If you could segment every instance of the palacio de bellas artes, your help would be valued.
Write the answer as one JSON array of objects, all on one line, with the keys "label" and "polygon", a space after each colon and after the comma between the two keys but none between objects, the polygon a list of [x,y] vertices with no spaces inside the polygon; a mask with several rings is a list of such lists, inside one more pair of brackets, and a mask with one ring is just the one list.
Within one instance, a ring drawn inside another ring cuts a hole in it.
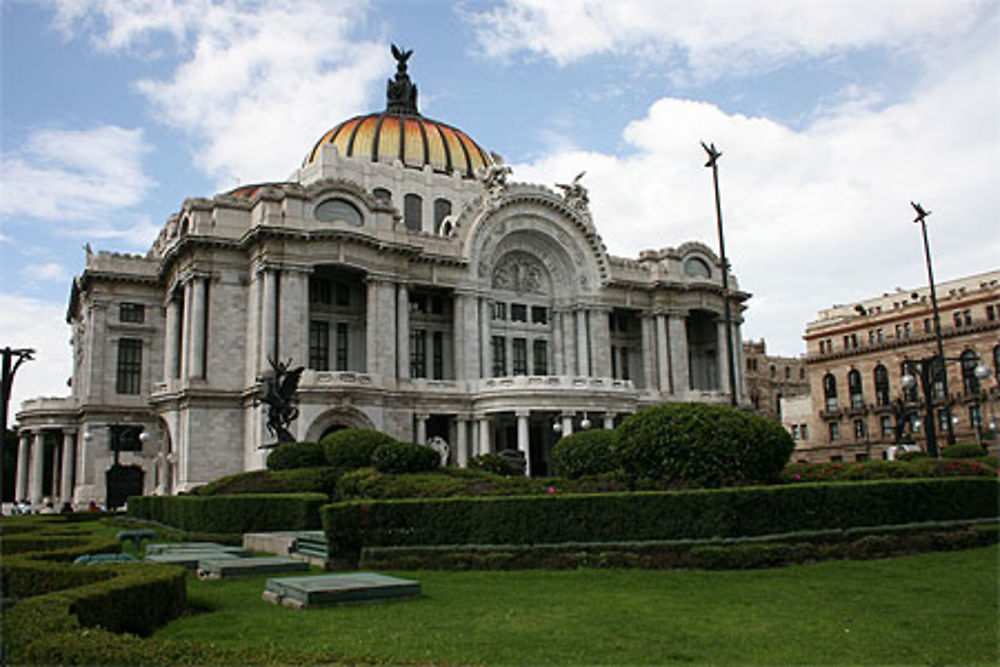
[{"label": "palacio de bellas artes", "polygon": [[[643,406],[671,401],[746,402],[739,326],[749,297],[731,274],[725,291],[720,257],[702,243],[682,241],[629,258],[608,255],[599,233],[626,221],[595,219],[589,208],[585,174],[567,174],[563,184],[521,184],[503,160],[459,128],[421,116],[408,68],[411,52],[393,49],[397,72],[387,83],[386,109],[342,121],[317,139],[288,180],[247,185],[207,198],[190,198],[166,220],[148,251],[140,256],[87,250],[84,269],[73,281],[66,316],[72,330],[73,368],[70,397],[28,399],[15,415],[20,431],[16,495],[38,505],[44,497],[77,505],[107,500],[109,470],[119,470],[125,494],[176,494],[228,474],[264,467],[274,436],[269,430],[262,382],[278,369],[301,369],[290,431],[295,440],[316,441],[336,429],[360,426],[440,449],[450,465],[465,466],[477,454],[515,450],[522,454],[528,475],[546,475],[551,447],[560,436],[585,428],[609,428]],[[735,351],[735,384],[728,378],[727,337]],[[732,330],[725,326],[728,297]]]}]

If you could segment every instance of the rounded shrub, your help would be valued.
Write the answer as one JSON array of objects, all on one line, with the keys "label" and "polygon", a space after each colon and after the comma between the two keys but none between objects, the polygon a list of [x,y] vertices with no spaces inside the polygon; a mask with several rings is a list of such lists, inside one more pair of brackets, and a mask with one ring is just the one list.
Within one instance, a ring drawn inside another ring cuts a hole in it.
[{"label": "rounded shrub", "polygon": [[599,475],[615,471],[620,467],[616,457],[612,454],[613,430],[595,429],[572,433],[561,438],[554,446],[551,453],[551,461],[554,475],[576,479],[586,476]]},{"label": "rounded shrub", "polygon": [[468,465],[470,469],[482,471],[509,477],[516,472],[508,460],[501,456],[492,453],[488,453],[475,456],[469,460]]},{"label": "rounded shrub", "polygon": [[712,487],[745,483],[777,481],[794,448],[794,441],[781,425],[763,417],[726,406],[691,403],[676,403],[645,408],[628,417],[616,430],[612,448],[626,473],[632,480],[651,479],[691,486]]},{"label": "rounded shrub", "polygon": [[374,452],[372,459],[372,464],[377,471],[382,473],[395,474],[425,472],[437,469],[440,465],[440,454],[432,448],[415,443],[394,441],[380,445]]},{"label": "rounded shrub", "polygon": [[374,430],[353,428],[340,430],[328,435],[321,440],[321,444],[325,453],[326,465],[348,469],[357,469],[371,466],[373,462],[373,455],[377,448],[383,445],[397,442],[394,438],[384,433]]},{"label": "rounded shrub", "polygon": [[987,453],[983,448],[975,444],[957,444],[951,446],[945,447],[940,450],[941,457],[946,458],[983,458]]},{"label": "rounded shrub", "polygon": [[271,470],[286,470],[321,466],[325,466],[325,458],[323,448],[319,443],[309,442],[290,442],[279,445],[270,452],[267,459],[267,468]]},{"label": "rounded shrub", "polygon": [[896,455],[895,460],[900,461],[911,461],[920,459],[929,458],[928,454],[922,451],[910,451],[906,452],[901,452]]}]

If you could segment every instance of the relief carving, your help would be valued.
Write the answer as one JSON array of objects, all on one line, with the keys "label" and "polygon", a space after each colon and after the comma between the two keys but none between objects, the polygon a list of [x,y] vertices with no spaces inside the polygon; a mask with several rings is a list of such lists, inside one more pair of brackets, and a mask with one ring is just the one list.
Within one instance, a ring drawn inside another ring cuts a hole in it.
[{"label": "relief carving", "polygon": [[508,255],[494,270],[492,281],[492,288],[507,290],[519,293],[547,294],[546,286],[545,273],[541,264],[534,258],[527,255],[519,254],[517,255]]}]

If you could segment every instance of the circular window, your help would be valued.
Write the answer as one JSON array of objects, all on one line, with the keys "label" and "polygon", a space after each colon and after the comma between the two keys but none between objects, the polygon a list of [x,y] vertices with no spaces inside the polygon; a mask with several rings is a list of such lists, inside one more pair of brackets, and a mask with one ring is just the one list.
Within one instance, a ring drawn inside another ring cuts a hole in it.
[{"label": "circular window", "polygon": [[684,271],[686,275],[695,278],[711,278],[711,271],[708,264],[700,258],[696,257],[689,257],[684,264]]},{"label": "circular window", "polygon": [[343,199],[334,198],[323,201],[315,208],[314,214],[316,219],[322,222],[342,222],[355,227],[360,227],[363,223],[363,219],[359,210],[351,203]]}]

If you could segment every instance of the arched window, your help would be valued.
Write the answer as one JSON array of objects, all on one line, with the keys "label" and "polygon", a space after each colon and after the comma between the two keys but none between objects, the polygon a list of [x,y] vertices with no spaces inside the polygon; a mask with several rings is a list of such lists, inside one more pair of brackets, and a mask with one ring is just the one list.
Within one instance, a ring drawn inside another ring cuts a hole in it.
[{"label": "arched window", "polygon": [[864,402],[862,386],[862,380],[860,372],[856,369],[852,369],[848,374],[848,381],[851,409],[860,409],[864,407]]},{"label": "arched window", "polygon": [[684,271],[687,276],[695,278],[702,278],[706,279],[711,277],[711,270],[707,262],[698,257],[690,257],[684,261]]},{"label": "arched window", "polygon": [[968,395],[974,395],[979,393],[980,389],[980,383],[979,379],[975,374],[975,370],[978,365],[978,356],[974,351],[967,349],[960,356],[964,391]]},{"label": "arched window", "polygon": [[317,220],[323,222],[342,222],[355,227],[360,227],[363,223],[363,218],[361,213],[356,206],[347,200],[339,198],[331,198],[324,201],[317,205],[314,211],[314,214]]},{"label": "arched window", "polygon": [[442,198],[437,198],[434,203],[434,228],[436,234],[442,234],[441,225],[445,218],[451,214],[452,210],[452,206],[450,201]]},{"label": "arched window", "polygon": [[413,194],[406,194],[404,198],[404,219],[405,227],[411,231],[421,231],[423,227],[422,222],[422,199],[419,195]]},{"label": "arched window", "polygon": [[834,412],[838,410],[837,391],[835,378],[831,373],[827,373],[823,379],[823,386],[826,409],[829,412]]},{"label": "arched window", "polygon": [[392,196],[391,192],[387,189],[383,188],[375,188],[372,192],[373,197],[379,202],[390,203],[392,200]]},{"label": "arched window", "polygon": [[998,345],[993,348],[994,379],[994,381],[1000,384],[1000,345]]},{"label": "arched window", "polygon": [[874,369],[874,382],[876,398],[876,404],[880,406],[890,405],[890,388],[888,371],[884,365],[880,364]]}]

